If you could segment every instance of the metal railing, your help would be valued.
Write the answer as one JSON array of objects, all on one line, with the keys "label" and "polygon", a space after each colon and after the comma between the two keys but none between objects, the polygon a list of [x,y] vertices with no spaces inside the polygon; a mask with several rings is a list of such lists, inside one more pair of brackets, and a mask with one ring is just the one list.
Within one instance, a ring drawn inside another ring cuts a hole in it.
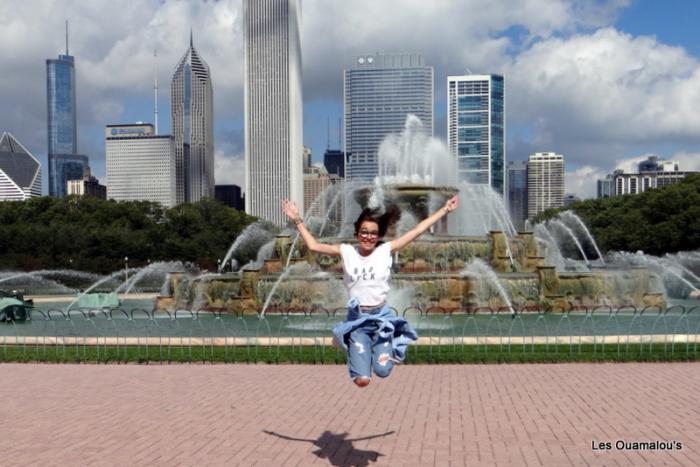
[{"label": "metal railing", "polygon": [[[345,308],[329,310],[321,307],[308,309],[271,308],[263,315],[259,311],[237,314],[220,312],[179,310],[154,312],[142,309],[82,310],[34,309],[26,321],[7,321],[0,324],[0,359],[35,360],[118,361],[122,360],[153,361],[237,361],[344,362],[344,350],[333,346],[331,331],[334,325],[345,318]],[[697,358],[700,338],[700,305],[688,307],[678,305],[666,308],[625,306],[618,308],[603,306],[544,312],[528,308],[518,309],[415,307],[392,311],[408,319],[420,336],[418,342],[409,347],[407,361],[472,361],[519,357],[541,359],[586,357],[591,358]]]}]

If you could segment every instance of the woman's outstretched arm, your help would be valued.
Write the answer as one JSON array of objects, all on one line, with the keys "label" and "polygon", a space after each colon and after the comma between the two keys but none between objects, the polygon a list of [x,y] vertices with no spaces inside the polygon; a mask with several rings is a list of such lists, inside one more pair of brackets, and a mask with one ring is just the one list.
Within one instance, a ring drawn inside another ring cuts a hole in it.
[{"label": "woman's outstretched arm", "polygon": [[444,216],[451,212],[458,207],[459,203],[458,196],[454,196],[446,202],[444,206],[430,216],[419,223],[411,230],[407,232],[400,237],[391,241],[391,250],[392,252],[400,250],[409,244]]},{"label": "woman's outstretched arm", "polygon": [[293,222],[307,246],[313,252],[327,255],[336,256],[340,256],[340,244],[326,244],[317,241],[315,237],[309,231],[304,224],[303,220],[299,215],[299,210],[294,201],[284,200],[282,204],[282,210]]}]

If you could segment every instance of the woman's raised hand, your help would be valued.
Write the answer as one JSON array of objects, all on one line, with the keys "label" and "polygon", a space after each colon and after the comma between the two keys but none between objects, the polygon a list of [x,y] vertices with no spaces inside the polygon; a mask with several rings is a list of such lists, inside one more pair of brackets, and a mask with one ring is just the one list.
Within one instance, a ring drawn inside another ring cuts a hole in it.
[{"label": "woman's raised hand", "polygon": [[294,202],[286,199],[282,203],[282,209],[285,214],[292,220],[299,218],[299,212],[298,208]]},{"label": "woman's raised hand", "polygon": [[444,206],[448,213],[453,211],[457,208],[459,204],[459,200],[457,195],[455,195],[455,196],[451,198],[446,202]]}]

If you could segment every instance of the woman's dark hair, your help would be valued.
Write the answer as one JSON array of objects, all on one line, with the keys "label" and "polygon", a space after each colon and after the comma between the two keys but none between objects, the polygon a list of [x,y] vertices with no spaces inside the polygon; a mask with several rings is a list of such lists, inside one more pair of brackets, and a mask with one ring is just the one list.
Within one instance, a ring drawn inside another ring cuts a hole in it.
[{"label": "woman's dark hair", "polygon": [[379,232],[379,238],[384,237],[390,225],[396,223],[400,218],[401,213],[399,209],[396,205],[389,205],[383,214],[379,209],[366,208],[363,210],[354,224],[355,231],[355,235],[358,234],[363,222],[368,221],[377,223]]}]

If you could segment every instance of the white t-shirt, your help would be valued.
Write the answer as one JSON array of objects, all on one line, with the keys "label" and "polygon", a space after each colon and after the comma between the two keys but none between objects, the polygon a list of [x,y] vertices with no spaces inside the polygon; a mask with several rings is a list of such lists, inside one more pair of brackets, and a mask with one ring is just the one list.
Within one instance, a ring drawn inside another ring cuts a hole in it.
[{"label": "white t-shirt", "polygon": [[340,251],[344,271],[343,282],[347,289],[350,297],[356,297],[360,302],[360,306],[368,306],[379,305],[385,301],[388,292],[392,261],[390,241],[379,245],[369,256],[361,256],[356,247],[348,244],[341,244]]}]

